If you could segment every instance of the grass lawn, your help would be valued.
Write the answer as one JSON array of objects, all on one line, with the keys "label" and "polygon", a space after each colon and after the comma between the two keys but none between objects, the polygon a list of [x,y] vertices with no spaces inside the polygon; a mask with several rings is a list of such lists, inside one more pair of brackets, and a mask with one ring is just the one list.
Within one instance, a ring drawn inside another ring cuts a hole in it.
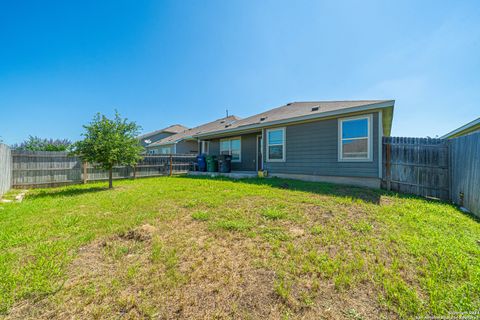
[{"label": "grass lawn", "polygon": [[448,204],[360,188],[274,179],[231,180],[181,177],[164,177],[116,182],[113,190],[105,189],[103,183],[30,191],[23,202],[0,204],[0,318],[163,318],[314,319],[410,318],[419,315],[446,315],[480,309],[480,223]]}]

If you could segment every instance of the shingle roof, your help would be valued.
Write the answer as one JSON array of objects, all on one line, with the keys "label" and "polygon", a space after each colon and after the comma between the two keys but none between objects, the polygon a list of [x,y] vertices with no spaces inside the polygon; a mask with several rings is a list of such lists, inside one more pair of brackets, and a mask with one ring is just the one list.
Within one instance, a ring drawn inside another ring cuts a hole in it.
[{"label": "shingle roof", "polygon": [[165,128],[158,130],[152,132],[146,133],[140,136],[138,136],[138,139],[143,139],[163,132],[170,133],[176,133],[184,131],[188,129],[188,128],[184,126],[179,124],[175,124]]},{"label": "shingle roof", "polygon": [[227,128],[222,128],[217,132],[239,131],[246,127],[255,126],[261,127],[271,125],[280,122],[290,120],[301,119],[302,117],[311,116],[312,118],[325,116],[331,113],[346,111],[351,108],[356,108],[365,106],[376,105],[380,106],[383,104],[393,106],[395,100],[361,100],[357,101],[323,101],[301,102],[293,102],[234,122]]},{"label": "shingle roof", "polygon": [[265,123],[309,115],[317,113],[318,114],[331,111],[343,109],[384,102],[389,100],[366,100],[364,101],[341,101],[297,102],[290,103],[244,119],[238,121],[232,124],[231,128],[236,128],[247,125],[261,123]]},{"label": "shingle roof", "polygon": [[241,118],[231,115],[233,116],[226,117],[189,129],[183,131],[167,137],[148,145],[148,147],[175,143],[182,140],[187,139],[199,134],[207,133],[219,130],[223,128],[224,129],[226,125],[230,125]]}]

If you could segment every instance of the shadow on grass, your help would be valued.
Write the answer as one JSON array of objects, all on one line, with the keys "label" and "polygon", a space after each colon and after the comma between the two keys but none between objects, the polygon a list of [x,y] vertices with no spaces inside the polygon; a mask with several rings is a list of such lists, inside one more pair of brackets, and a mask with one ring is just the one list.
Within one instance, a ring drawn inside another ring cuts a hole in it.
[{"label": "shadow on grass", "polygon": [[106,187],[92,187],[88,188],[66,188],[47,190],[43,190],[36,192],[32,194],[27,194],[27,199],[37,199],[49,197],[49,198],[60,197],[69,197],[78,196],[86,194],[100,192],[110,190]]},{"label": "shadow on grass", "polygon": [[448,201],[422,197],[418,195],[410,194],[404,194],[396,192],[379,189],[375,189],[322,182],[312,182],[288,179],[274,178],[257,178],[235,179],[224,177],[192,176],[179,176],[179,177],[191,179],[218,180],[231,181],[233,182],[268,186],[276,188],[307,192],[318,194],[352,198],[359,199],[372,204],[381,205],[381,196],[392,196],[403,199],[418,199],[429,202],[436,203],[442,203],[452,207],[463,215],[480,224],[480,218],[473,213],[464,211],[458,206]]},{"label": "shadow on grass", "polygon": [[287,179],[277,178],[259,178],[233,179],[222,177],[194,176],[182,176],[183,178],[194,179],[231,181],[241,183],[267,186],[275,188],[306,192],[323,195],[328,195],[358,199],[362,200],[369,203],[380,204],[381,195],[390,195],[394,194],[386,191],[362,187],[351,186],[322,182],[313,182]]}]

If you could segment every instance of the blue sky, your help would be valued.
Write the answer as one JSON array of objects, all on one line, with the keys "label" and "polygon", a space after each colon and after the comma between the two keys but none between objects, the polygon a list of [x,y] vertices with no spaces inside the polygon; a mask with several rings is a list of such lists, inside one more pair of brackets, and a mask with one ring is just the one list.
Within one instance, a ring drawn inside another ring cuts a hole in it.
[{"label": "blue sky", "polygon": [[20,142],[30,135],[52,138],[79,139],[83,125],[97,112],[112,115],[114,109],[142,126],[145,132],[176,123],[192,126],[224,116],[227,107],[231,115],[248,116],[291,101],[316,100],[395,99],[396,105],[392,134],[400,136],[433,136],[443,134],[480,116],[480,1],[223,1],[156,1],[89,1],[0,1],[0,135],[6,143]]}]

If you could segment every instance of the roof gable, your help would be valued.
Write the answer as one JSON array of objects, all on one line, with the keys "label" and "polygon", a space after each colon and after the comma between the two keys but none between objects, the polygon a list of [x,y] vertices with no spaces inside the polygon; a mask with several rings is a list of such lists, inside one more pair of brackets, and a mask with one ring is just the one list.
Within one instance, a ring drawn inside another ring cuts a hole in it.
[{"label": "roof gable", "polygon": [[189,129],[183,130],[183,131],[167,137],[160,140],[147,146],[149,147],[168,144],[173,144],[185,139],[191,138],[197,135],[211,132],[223,129],[231,125],[240,119],[233,115],[227,117],[218,119],[214,121]]},{"label": "roof gable", "polygon": [[184,126],[179,124],[175,124],[165,128],[147,133],[146,133],[142,135],[138,136],[138,139],[143,139],[162,133],[176,133],[184,131],[188,129],[188,128]]}]

